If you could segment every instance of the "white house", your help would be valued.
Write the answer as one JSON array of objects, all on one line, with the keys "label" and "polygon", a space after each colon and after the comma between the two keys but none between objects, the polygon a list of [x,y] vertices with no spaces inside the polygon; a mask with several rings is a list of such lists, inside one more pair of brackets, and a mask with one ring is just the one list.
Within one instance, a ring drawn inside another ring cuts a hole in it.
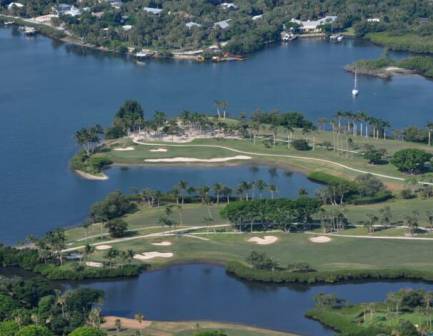
[{"label": "white house", "polygon": [[73,5],[65,4],[59,4],[57,7],[56,12],[57,10],[58,15],[65,15],[75,17],[80,15],[81,14],[81,10]]},{"label": "white house", "polygon": [[159,15],[163,10],[159,8],[148,7],[144,7],[144,9],[143,10],[148,13],[156,15]]},{"label": "white house", "polygon": [[17,2],[11,2],[8,6],[8,10],[12,10],[14,8],[22,8],[25,6],[21,3]]},{"label": "white house", "polygon": [[263,14],[259,15],[252,16],[252,20],[255,21],[261,19],[263,16]]},{"label": "white house", "polygon": [[230,23],[231,19],[228,19],[214,23],[214,27],[216,28],[220,28],[224,30],[225,29],[229,28],[230,26],[229,21]]},{"label": "white house", "polygon": [[325,24],[329,24],[335,22],[337,18],[337,16],[326,16],[326,17],[316,20],[311,20],[303,21],[292,18],[291,22],[299,25],[299,28],[301,32],[308,33],[316,33],[321,32],[321,30],[320,26],[324,25]]},{"label": "white house", "polygon": [[129,31],[134,27],[131,25],[123,25],[122,28],[124,31]]},{"label": "white house", "polygon": [[233,3],[224,2],[219,5],[224,9],[228,10],[229,9],[238,9],[238,6],[237,5]]}]

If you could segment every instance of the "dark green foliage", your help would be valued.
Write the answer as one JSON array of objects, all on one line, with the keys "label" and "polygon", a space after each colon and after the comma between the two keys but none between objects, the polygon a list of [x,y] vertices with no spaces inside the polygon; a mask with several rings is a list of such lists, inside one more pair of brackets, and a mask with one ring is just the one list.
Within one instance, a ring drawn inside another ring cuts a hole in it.
[{"label": "dark green foliage", "polygon": [[123,130],[123,133],[126,133],[130,131],[136,131],[139,127],[143,126],[144,120],[144,115],[143,110],[141,106],[137,101],[127,100],[119,109],[114,118],[113,125],[115,128],[119,128]]},{"label": "dark green foliage", "polygon": [[296,150],[303,151],[307,151],[312,149],[311,147],[305,139],[296,139],[291,142],[291,144]]},{"label": "dark green foliage", "polygon": [[420,336],[420,334],[417,329],[411,322],[406,320],[401,320],[398,327],[398,333],[399,331],[400,335],[409,336]]},{"label": "dark green foliage", "polygon": [[417,149],[404,149],[396,152],[393,156],[391,162],[394,165],[401,171],[410,173],[411,174],[420,173],[426,170],[425,165],[431,158],[433,154]]},{"label": "dark green foliage", "polygon": [[109,232],[111,237],[116,238],[122,237],[126,235],[128,227],[128,225],[124,220],[118,219],[113,219],[109,221],[108,221],[105,225]]},{"label": "dark green foliage", "polygon": [[363,154],[364,158],[368,160],[370,164],[384,164],[388,162],[385,160],[386,150],[384,149],[378,149],[371,145],[367,145],[365,150]]},{"label": "dark green foliage", "polygon": [[17,332],[16,336],[54,336],[54,334],[47,328],[43,326],[31,325],[22,328]]},{"label": "dark green foliage", "polygon": [[412,142],[427,143],[428,139],[428,133],[427,129],[420,128],[414,127],[409,127],[403,130],[403,132],[404,140]]},{"label": "dark green foliage", "polygon": [[251,264],[254,268],[261,270],[267,270],[272,271],[278,268],[278,264],[275,262],[264,253],[254,251],[247,257],[247,262]]},{"label": "dark green foliage", "polygon": [[120,192],[111,192],[105,199],[101,201],[96,203],[92,206],[90,216],[94,222],[105,222],[113,219],[118,218],[124,215],[132,212],[136,210],[136,205],[131,199],[131,198],[125,195]]},{"label": "dark green foliage", "polygon": [[[301,197],[296,200],[279,199],[275,200],[263,200],[241,201],[232,202],[221,211],[221,215],[229,220],[235,226],[241,230],[250,229],[251,231],[254,225],[264,229],[273,228],[280,228],[284,230],[294,230],[302,227],[300,226],[310,222],[311,216],[319,210],[320,205],[317,199],[305,197]],[[298,225],[293,224],[298,222]]]},{"label": "dark green foliage", "polygon": [[278,270],[272,271],[255,269],[242,263],[233,261],[226,264],[226,271],[242,279],[250,281],[257,281],[271,283],[301,283],[305,284],[334,283],[358,280],[399,280],[403,279],[433,281],[433,272],[428,270],[420,271],[405,269],[397,270],[399,269],[355,270],[321,271],[309,272],[294,272],[287,270]]},{"label": "dark green foliage", "polygon": [[86,326],[82,327],[80,327],[76,329],[69,334],[69,336],[105,336],[106,334],[105,332],[100,329],[95,328]]}]

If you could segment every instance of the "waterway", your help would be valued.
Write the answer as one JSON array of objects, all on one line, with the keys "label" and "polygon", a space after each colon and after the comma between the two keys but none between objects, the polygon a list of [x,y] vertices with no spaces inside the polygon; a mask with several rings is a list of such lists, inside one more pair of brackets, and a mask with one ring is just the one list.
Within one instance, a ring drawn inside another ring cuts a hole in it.
[{"label": "waterway", "polygon": [[238,323],[295,333],[304,336],[323,336],[334,335],[334,332],[324,327],[319,323],[304,317],[305,313],[314,306],[314,297],[320,293],[332,293],[352,303],[383,301],[388,293],[404,288],[422,288],[433,291],[433,285],[419,282],[378,282],[312,286],[286,286],[244,282],[230,276],[225,271],[223,267],[203,264],[173,266],[159,271],[143,273],[137,278],[125,280],[90,282],[80,285],[104,290],[105,298],[103,309],[103,314],[134,318],[134,314],[141,312],[149,320],[174,320],[178,321],[203,320]]},{"label": "waterway", "polygon": [[[361,94],[355,101],[351,95],[353,76],[343,70],[344,65],[361,58],[376,58],[384,52],[382,48],[363,42],[348,40],[338,45],[318,40],[298,40],[293,43],[270,48],[251,56],[248,61],[220,64],[198,64],[191,62],[165,62],[149,61],[142,67],[124,59],[82,50],[54,42],[44,37],[27,38],[10,29],[0,28],[0,174],[1,180],[0,203],[0,241],[10,243],[24,238],[29,234],[41,234],[51,228],[79,223],[85,216],[90,205],[110,191],[118,189],[143,188],[147,186],[169,185],[186,175],[193,177],[200,176],[201,184],[224,179],[236,180],[244,174],[243,168],[216,169],[210,173],[191,169],[149,169],[111,170],[109,182],[84,181],[69,170],[68,161],[77,149],[73,140],[73,134],[78,128],[98,123],[108,126],[118,106],[126,99],[131,98],[141,101],[148,118],[157,109],[173,115],[185,109],[213,113],[215,99],[225,99],[230,103],[229,114],[236,115],[261,108],[265,110],[302,111],[310,118],[330,117],[338,110],[362,110],[389,120],[396,126],[415,124],[421,125],[430,118],[433,101],[433,83],[418,76],[397,76],[391,81],[362,77],[359,81]],[[298,181],[289,186],[283,185],[279,188],[298,190]]]}]

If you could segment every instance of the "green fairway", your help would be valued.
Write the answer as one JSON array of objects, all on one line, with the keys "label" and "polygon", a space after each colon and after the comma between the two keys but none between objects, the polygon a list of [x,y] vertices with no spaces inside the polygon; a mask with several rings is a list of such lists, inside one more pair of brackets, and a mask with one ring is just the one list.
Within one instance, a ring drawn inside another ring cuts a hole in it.
[{"label": "green fairway", "polygon": [[[184,144],[162,143],[156,142],[152,145],[144,145],[132,144],[131,140],[126,138],[112,142],[107,143],[108,149],[99,155],[105,155],[116,163],[123,164],[131,164],[144,163],[145,159],[184,157],[203,159],[229,157],[241,154],[251,156],[257,162],[301,170],[307,172],[318,170],[329,174],[354,178],[363,172],[369,172],[375,174],[389,175],[394,178],[381,177],[391,188],[401,188],[405,186],[406,179],[413,180],[413,176],[406,175],[390,164],[376,165],[369,164],[360,153],[364,144],[368,144],[385,149],[389,155],[403,148],[418,148],[432,152],[432,148],[422,144],[411,143],[394,140],[366,138],[359,136],[350,136],[353,141],[353,152],[344,152],[345,148],[335,150],[327,149],[319,144],[332,141],[333,136],[331,132],[317,131],[306,136],[302,134],[300,130],[294,132],[294,139],[307,138],[310,144],[315,143],[315,150],[307,151],[298,151],[284,143],[287,139],[287,132],[280,130],[276,147],[267,145],[259,138],[255,144],[247,139],[238,140],[234,139],[202,139]],[[111,148],[131,146],[135,149],[131,151],[115,151]],[[426,173],[424,176],[417,176],[417,180],[430,181],[431,177]],[[168,152],[149,152],[158,147],[164,147]]]}]

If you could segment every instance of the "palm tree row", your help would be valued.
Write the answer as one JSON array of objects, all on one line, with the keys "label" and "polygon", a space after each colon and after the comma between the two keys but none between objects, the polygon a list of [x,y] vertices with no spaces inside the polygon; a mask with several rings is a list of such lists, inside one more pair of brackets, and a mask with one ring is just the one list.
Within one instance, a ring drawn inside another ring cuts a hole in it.
[{"label": "palm tree row", "polygon": [[178,205],[183,205],[187,202],[199,202],[203,204],[211,202],[218,204],[222,202],[229,204],[231,200],[237,199],[244,200],[252,200],[258,198],[263,199],[266,193],[269,193],[270,198],[274,199],[278,192],[277,186],[271,183],[269,184],[260,179],[252,182],[246,181],[240,182],[235,188],[231,188],[221,183],[216,183],[210,186],[206,185],[198,186],[191,186],[187,181],[183,180],[179,181],[170,191],[164,192],[147,188],[136,194],[137,200],[152,207],[159,207],[162,202],[167,202],[174,201]]}]

